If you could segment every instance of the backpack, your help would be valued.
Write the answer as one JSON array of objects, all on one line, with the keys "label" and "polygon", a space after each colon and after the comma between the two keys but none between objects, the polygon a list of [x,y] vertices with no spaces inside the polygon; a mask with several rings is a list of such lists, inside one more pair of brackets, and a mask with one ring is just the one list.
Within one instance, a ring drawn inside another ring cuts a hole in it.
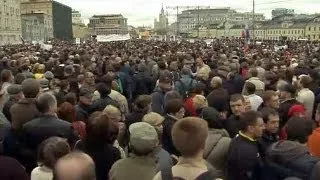
[{"label": "backpack", "polygon": [[179,89],[179,91],[180,95],[184,98],[183,99],[189,98],[188,97],[189,92],[192,87],[192,85],[194,81],[192,78],[188,86],[185,85],[181,80],[181,79],[179,80],[178,81],[181,85],[181,89]]}]

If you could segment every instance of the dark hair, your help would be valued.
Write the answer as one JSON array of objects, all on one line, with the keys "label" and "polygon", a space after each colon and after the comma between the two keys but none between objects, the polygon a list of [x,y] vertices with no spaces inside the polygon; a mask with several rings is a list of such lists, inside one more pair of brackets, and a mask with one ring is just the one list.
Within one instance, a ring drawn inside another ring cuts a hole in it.
[{"label": "dark hair", "polygon": [[300,84],[301,84],[303,88],[308,88],[310,85],[312,81],[312,78],[308,76],[302,76],[300,79]]},{"label": "dark hair", "polygon": [[40,90],[40,85],[38,81],[34,79],[29,78],[29,79],[24,80],[21,85],[22,85],[22,91],[25,97],[28,98],[36,98],[36,97],[38,94]]},{"label": "dark hair", "polygon": [[267,107],[262,108],[260,111],[259,111],[263,119],[264,123],[267,123],[269,121],[269,117],[270,115],[277,116],[278,116],[278,112],[273,108]]},{"label": "dark hair", "polygon": [[55,106],[57,105],[57,101],[55,97],[55,96],[50,93],[44,93],[40,95],[37,99],[36,104],[37,108],[39,111],[39,112],[43,113],[47,113],[50,109],[50,107]]},{"label": "dark hair", "polygon": [[243,131],[247,131],[248,127],[248,126],[252,126],[256,124],[257,123],[257,119],[262,116],[258,113],[259,112],[253,111],[252,110],[247,112],[246,112],[240,115],[240,130]]},{"label": "dark hair", "polygon": [[68,102],[73,105],[76,105],[77,103],[77,97],[75,93],[71,92],[70,92],[64,96],[66,102]]},{"label": "dark hair", "polygon": [[67,154],[71,151],[71,149],[68,143],[65,139],[58,137],[52,137],[43,141],[40,145],[38,151],[38,162],[42,165],[47,167],[51,169],[53,169],[55,165],[59,158],[60,158]]},{"label": "dark hair", "polygon": [[107,85],[104,83],[98,83],[96,86],[96,88],[100,94],[101,98],[105,98],[107,96],[111,93],[111,87]]},{"label": "dark hair", "polygon": [[215,109],[211,107],[205,107],[204,109],[203,107],[200,117],[203,118],[207,123],[209,128],[219,129],[223,129],[223,125],[221,120],[219,116],[219,112]]},{"label": "dark hair", "polygon": [[1,83],[8,82],[10,79],[12,75],[12,72],[9,70],[6,69],[2,71],[1,74]]},{"label": "dark hair", "polygon": [[106,144],[113,144],[117,137],[119,131],[118,126],[109,119],[108,116],[101,113],[100,115],[98,114],[94,117],[90,117],[88,123],[86,127],[87,135],[85,140],[87,149],[88,148],[100,148],[104,146]]},{"label": "dark hair", "polygon": [[254,94],[256,91],[256,87],[253,83],[249,82],[246,82],[245,85],[246,91],[247,91],[249,95]]},{"label": "dark hair", "polygon": [[148,105],[151,104],[152,100],[150,95],[141,95],[137,97],[134,103],[134,110],[137,112],[147,113],[148,109]]},{"label": "dark hair", "polygon": [[231,94],[230,101],[231,102],[235,102],[241,100],[243,102],[245,102],[245,100],[243,96],[244,95],[238,94],[233,94],[232,96]]},{"label": "dark hair", "polygon": [[26,78],[24,74],[23,73],[20,73],[16,74],[16,75],[14,79],[16,84],[22,84],[22,83]]},{"label": "dark hair", "polygon": [[181,108],[185,107],[184,106],[183,101],[180,99],[174,99],[167,101],[165,109],[166,109],[166,113],[170,114],[179,112]]},{"label": "dark hair", "polygon": [[208,134],[208,126],[206,122],[199,118],[195,117],[188,117],[180,120],[175,123],[172,129],[172,140],[174,145],[181,154],[186,157],[191,157],[197,154],[200,150],[205,148],[205,144]]},{"label": "dark hair", "polygon": [[61,89],[62,90],[68,89],[67,88],[69,84],[68,80],[61,80],[59,86]]},{"label": "dark hair", "polygon": [[303,144],[307,142],[308,140],[309,135],[311,135],[313,130],[313,123],[311,120],[307,120],[303,118],[295,116],[295,117],[290,118],[286,124],[285,129],[285,130],[287,134],[287,139],[291,141],[297,141]]},{"label": "dark hair", "polygon": [[263,97],[262,98],[265,104],[268,100],[269,102],[273,96],[277,96],[277,93],[275,91],[269,90],[267,92],[266,90],[263,94]]}]

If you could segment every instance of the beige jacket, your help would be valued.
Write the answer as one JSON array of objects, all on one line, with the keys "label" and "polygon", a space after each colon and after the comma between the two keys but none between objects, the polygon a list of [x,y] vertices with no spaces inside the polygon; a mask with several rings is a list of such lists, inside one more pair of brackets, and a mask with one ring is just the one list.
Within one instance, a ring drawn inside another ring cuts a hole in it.
[{"label": "beige jacket", "polygon": [[[257,77],[253,77],[249,78],[246,82],[246,83],[248,82],[250,82],[254,84],[256,88],[256,94],[260,96],[262,96],[263,92],[264,94],[265,88],[265,83],[262,81]],[[248,95],[248,92],[247,94],[245,87],[246,89],[246,84],[245,84],[243,88],[242,93],[244,95]]]}]

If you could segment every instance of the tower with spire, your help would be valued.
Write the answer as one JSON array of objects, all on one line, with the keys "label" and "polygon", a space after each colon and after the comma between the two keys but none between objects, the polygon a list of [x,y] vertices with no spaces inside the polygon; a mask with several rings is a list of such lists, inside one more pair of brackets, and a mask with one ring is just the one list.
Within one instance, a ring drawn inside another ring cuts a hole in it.
[{"label": "tower with spire", "polygon": [[156,33],[157,31],[157,34],[161,35],[165,35],[167,33],[168,29],[168,17],[166,13],[165,12],[163,2],[162,5],[161,9],[158,20],[156,17],[154,20],[154,29]]}]

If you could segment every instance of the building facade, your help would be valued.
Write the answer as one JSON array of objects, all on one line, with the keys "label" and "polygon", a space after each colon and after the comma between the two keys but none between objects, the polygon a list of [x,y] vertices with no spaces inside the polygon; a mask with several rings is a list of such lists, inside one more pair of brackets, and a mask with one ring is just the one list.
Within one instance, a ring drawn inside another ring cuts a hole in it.
[{"label": "building facade", "polygon": [[308,22],[306,27],[305,34],[306,38],[308,38],[310,40],[320,40],[320,15],[319,15]]},{"label": "building facade", "polygon": [[83,24],[83,19],[82,21],[81,13],[79,11],[73,10],[72,13],[72,23],[75,24]]},{"label": "building facade", "polygon": [[294,13],[294,9],[279,8],[275,8],[277,9],[272,10],[271,15],[272,13],[272,18],[284,15],[293,15]]},{"label": "building facade", "polygon": [[0,3],[0,45],[13,44],[18,44],[22,42],[21,39],[21,23],[20,4],[20,0],[9,1],[9,0],[3,1],[5,0],[1,0]]},{"label": "building facade", "polygon": [[56,1],[52,0],[23,0],[23,2],[21,2],[21,14],[31,14],[37,12],[37,13],[41,12],[47,14],[51,17],[50,23],[52,24],[54,38],[60,39],[63,40],[70,40],[73,38],[72,31],[72,9],[69,7]]},{"label": "building facade", "polygon": [[21,15],[22,27],[22,36],[24,40],[30,42],[35,41],[39,42],[40,41],[45,42],[43,41],[48,41],[53,38],[53,30],[52,25],[50,22],[51,17],[47,14],[41,12],[39,13],[23,14]]},{"label": "building facade", "polygon": [[123,15],[119,14],[113,14],[109,15],[95,15],[90,18],[90,21],[88,26],[92,35],[100,35],[119,34],[127,34],[128,32],[127,18],[123,17]]},{"label": "building facade", "polygon": [[245,12],[247,13],[240,13],[232,9],[228,8],[220,8],[218,9],[193,9],[182,11],[182,13],[178,15],[179,34],[180,33],[189,33],[199,28],[204,27],[210,28],[211,25],[215,25],[217,24],[222,26],[225,23],[229,23],[237,25],[244,25],[249,22],[253,21],[253,17],[255,21],[264,21],[265,19],[264,15],[262,14],[257,13],[253,16],[253,13]]},{"label": "building facade", "polygon": [[158,34],[163,35],[167,34],[167,33],[169,30],[169,25],[168,18],[164,11],[163,5],[162,4],[162,8],[158,19],[154,19],[154,31]]}]

